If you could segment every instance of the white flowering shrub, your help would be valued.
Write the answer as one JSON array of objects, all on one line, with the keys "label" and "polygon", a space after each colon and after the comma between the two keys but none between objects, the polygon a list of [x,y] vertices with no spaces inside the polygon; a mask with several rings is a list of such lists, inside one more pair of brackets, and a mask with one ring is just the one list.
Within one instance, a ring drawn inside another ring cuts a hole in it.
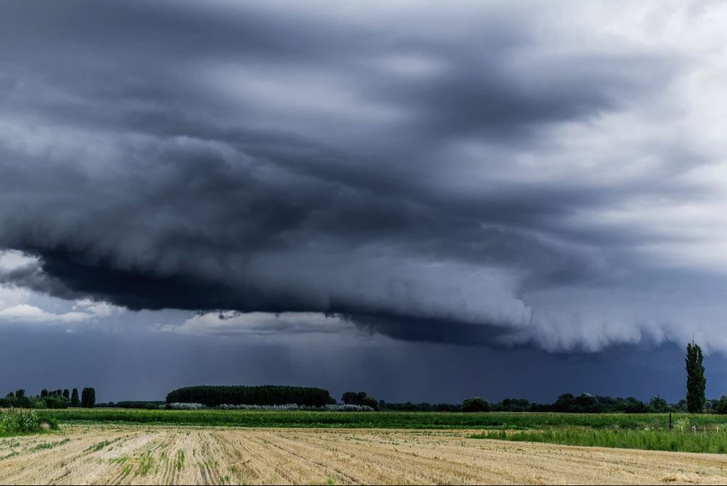
[{"label": "white flowering shrub", "polygon": [[167,408],[177,410],[195,410],[207,408],[205,405],[197,403],[180,403],[176,402],[174,403],[167,404]]},{"label": "white flowering shrub", "polygon": [[227,410],[254,410],[277,411],[327,411],[350,412],[363,412],[374,411],[374,409],[368,406],[342,404],[344,405],[326,405],[323,407],[300,406],[296,404],[272,405],[241,405],[223,404],[217,407],[218,409]]},{"label": "white flowering shrub", "polygon": [[[364,405],[342,404],[330,404],[323,407],[301,406],[294,404],[272,405],[244,405],[223,404],[216,407],[210,407],[222,410],[249,410],[272,411],[320,411],[343,412],[373,412],[374,408]],[[183,403],[176,402],[167,404],[166,408],[176,410],[191,410],[208,409],[205,405],[198,403]]]},{"label": "white flowering shrub", "polygon": [[372,412],[375,410],[371,407],[366,405],[340,404],[333,405],[326,405],[323,409],[328,411],[351,412]]}]

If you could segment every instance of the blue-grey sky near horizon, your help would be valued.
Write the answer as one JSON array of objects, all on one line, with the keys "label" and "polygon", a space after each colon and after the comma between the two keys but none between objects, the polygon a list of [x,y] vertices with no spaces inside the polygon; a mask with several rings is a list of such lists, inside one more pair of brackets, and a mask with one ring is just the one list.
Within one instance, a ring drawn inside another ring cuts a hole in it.
[{"label": "blue-grey sky near horizon", "polygon": [[576,1],[333,2],[146,1],[7,1],[0,3],[0,349],[0,390],[96,386],[100,400],[161,398],[175,386],[206,383],[272,383],[323,386],[337,393],[360,388],[390,401],[457,401],[473,395],[551,400],[563,392],[665,397],[676,402],[683,394],[683,346],[694,338],[708,353],[708,396],[727,394],[727,170],[724,108],[727,104],[727,4],[711,1],[580,2]]}]

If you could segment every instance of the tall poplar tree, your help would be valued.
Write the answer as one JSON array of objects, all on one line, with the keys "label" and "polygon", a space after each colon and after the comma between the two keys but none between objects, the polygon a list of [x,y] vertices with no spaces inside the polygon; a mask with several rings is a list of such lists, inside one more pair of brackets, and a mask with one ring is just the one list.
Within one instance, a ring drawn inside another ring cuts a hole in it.
[{"label": "tall poplar tree", "polygon": [[704,376],[705,369],[703,365],[703,356],[701,348],[696,344],[692,342],[687,345],[686,365],[687,377],[687,406],[689,413],[699,413],[703,411],[706,403],[706,379]]}]

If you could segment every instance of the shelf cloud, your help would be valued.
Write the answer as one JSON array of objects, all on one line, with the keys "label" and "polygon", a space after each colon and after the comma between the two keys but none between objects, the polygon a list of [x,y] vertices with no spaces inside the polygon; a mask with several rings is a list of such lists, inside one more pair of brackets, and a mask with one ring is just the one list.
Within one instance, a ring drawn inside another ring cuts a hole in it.
[{"label": "shelf cloud", "polygon": [[[453,2],[445,4],[305,2],[102,2],[75,0],[47,3],[8,1],[0,7],[0,247],[11,252],[16,263],[0,266],[2,288],[28,291],[83,304],[66,318],[103,317],[119,306],[133,311],[175,309],[200,313],[182,326],[195,332],[300,334],[309,328],[322,333],[361,331],[407,341],[502,347],[535,346],[549,351],[598,350],[616,344],[704,339],[711,349],[726,351],[725,318],[727,207],[724,125],[727,35],[717,19],[727,13],[721,3],[641,2]],[[18,304],[0,314],[45,320],[50,314]],[[214,323],[218,313],[235,313],[229,322]]]}]

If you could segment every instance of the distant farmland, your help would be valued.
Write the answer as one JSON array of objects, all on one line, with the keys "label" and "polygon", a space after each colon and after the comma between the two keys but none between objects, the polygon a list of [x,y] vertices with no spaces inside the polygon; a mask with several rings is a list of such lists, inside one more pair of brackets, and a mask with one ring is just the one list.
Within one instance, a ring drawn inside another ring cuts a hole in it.
[{"label": "distant farmland", "polygon": [[[205,409],[201,410],[157,410],[100,408],[96,409],[39,410],[39,415],[68,423],[125,423],[215,426],[260,427],[315,427],[441,429],[475,429],[480,428],[524,430],[563,427],[613,428],[628,429],[669,429],[669,414],[599,414],[498,412],[480,413],[404,412],[324,412],[302,411],[262,411]],[[727,415],[705,414],[694,415],[682,414],[673,414],[673,422],[678,425],[685,421],[701,430],[705,428],[727,428]]]}]

